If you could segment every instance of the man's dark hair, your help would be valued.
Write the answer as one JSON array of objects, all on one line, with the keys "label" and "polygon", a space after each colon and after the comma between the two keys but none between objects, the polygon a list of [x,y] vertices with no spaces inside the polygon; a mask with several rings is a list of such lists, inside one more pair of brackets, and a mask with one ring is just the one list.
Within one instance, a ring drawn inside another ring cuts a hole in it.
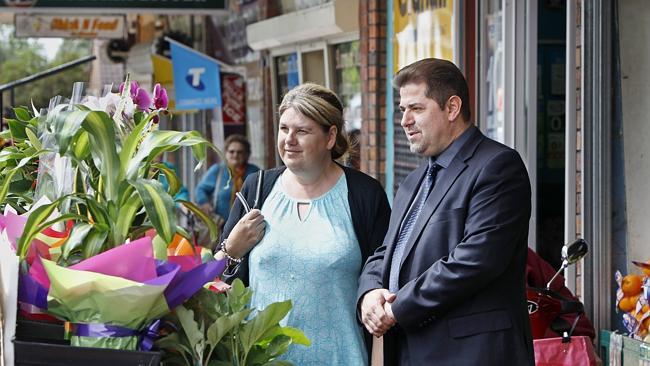
[{"label": "man's dark hair", "polygon": [[448,99],[454,95],[458,96],[462,101],[461,112],[463,118],[467,123],[470,119],[471,115],[468,86],[466,81],[463,75],[456,65],[449,61],[435,58],[426,58],[413,63],[404,67],[394,76],[393,83],[394,87],[398,89],[409,83],[425,83],[427,87],[426,96],[436,101],[440,108],[443,109]]}]

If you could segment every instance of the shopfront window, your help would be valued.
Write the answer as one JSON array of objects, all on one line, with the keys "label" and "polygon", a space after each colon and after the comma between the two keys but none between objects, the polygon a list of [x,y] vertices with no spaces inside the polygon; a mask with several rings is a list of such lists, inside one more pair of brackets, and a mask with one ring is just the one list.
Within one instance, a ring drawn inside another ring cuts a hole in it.
[{"label": "shopfront window", "polygon": [[275,57],[276,79],[276,92],[279,100],[290,90],[299,84],[298,58],[296,53],[291,53],[291,54]]},{"label": "shopfront window", "polygon": [[487,61],[485,73],[484,98],[486,104],[485,117],[485,126],[484,130],[487,136],[493,139],[501,142],[505,142],[505,124],[504,101],[504,51],[503,0],[488,0],[486,3],[487,9],[484,32],[485,36],[485,52]]},{"label": "shopfront window", "polygon": [[348,132],[361,129],[361,89],[360,68],[359,41],[353,41],[333,46],[334,60],[334,89],[344,106],[344,118]]}]

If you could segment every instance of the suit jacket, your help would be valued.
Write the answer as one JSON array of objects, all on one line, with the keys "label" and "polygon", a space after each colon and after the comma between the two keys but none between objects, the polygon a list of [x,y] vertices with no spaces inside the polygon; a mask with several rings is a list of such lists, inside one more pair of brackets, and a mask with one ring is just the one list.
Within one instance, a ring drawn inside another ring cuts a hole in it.
[{"label": "suit jacket", "polygon": [[[527,171],[517,152],[484,136],[472,125],[467,132],[469,136],[442,174],[438,178],[419,215],[404,251],[399,274],[399,289],[391,309],[399,323],[384,336],[384,357],[386,365],[534,365],[534,357],[525,297],[525,275],[528,229],[531,207],[531,190]],[[400,226],[426,170],[424,163],[407,177],[397,191],[386,237],[383,244],[366,262],[359,281],[358,301],[369,290],[388,287],[391,258]]]}]

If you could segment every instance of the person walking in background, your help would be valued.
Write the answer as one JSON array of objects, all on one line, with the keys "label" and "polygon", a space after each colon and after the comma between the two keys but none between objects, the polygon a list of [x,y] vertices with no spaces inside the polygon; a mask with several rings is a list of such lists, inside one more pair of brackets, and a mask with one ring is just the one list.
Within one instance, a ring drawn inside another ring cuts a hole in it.
[{"label": "person walking in background", "polygon": [[240,190],[247,176],[259,170],[258,166],[247,163],[250,156],[250,142],[242,135],[238,134],[234,134],[227,137],[224,144],[225,148],[225,162],[220,164],[215,164],[210,167],[202,177],[195,189],[196,195],[195,199],[197,204],[208,214],[213,214],[213,217],[220,229],[228,218],[229,212],[235,197],[235,193]]},{"label": "person walking in background", "polygon": [[409,141],[411,151],[428,159],[406,178],[396,193],[389,229],[383,244],[366,262],[359,281],[358,304],[360,319],[368,331],[378,337],[384,335],[384,360],[386,365],[534,365],[534,355],[525,296],[525,275],[528,229],[531,210],[531,187],[526,168],[517,152],[484,136],[470,121],[470,107],[467,84],[459,69],[449,61],[431,58],[418,61],[401,69],[392,81],[400,93],[401,124]]},{"label": "person walking in background", "polygon": [[[303,84],[288,92],[279,107],[278,152],[285,166],[263,172],[260,210],[254,209],[247,213],[239,202],[235,203],[224,229],[224,239],[216,256],[242,262],[228,272],[227,282],[239,277],[253,289],[252,308],[261,309],[276,301],[292,300],[293,307],[286,320],[288,325],[302,329],[312,343],[310,347],[292,346],[284,358],[298,365],[368,365],[368,356],[362,329],[356,322],[355,308],[357,280],[364,262],[380,244],[386,232],[390,211],[387,196],[378,181],[358,171],[335,162],[350,146],[344,134],[343,107],[337,96],[330,90],[316,84]],[[247,179],[242,190],[248,201],[254,202],[258,175],[254,174]]]}]

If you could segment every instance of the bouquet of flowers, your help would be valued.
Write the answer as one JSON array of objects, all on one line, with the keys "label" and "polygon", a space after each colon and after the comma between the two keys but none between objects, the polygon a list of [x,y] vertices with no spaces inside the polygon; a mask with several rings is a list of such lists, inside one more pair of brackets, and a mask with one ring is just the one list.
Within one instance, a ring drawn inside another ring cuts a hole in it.
[{"label": "bouquet of flowers", "polygon": [[[155,320],[181,303],[223,271],[224,263],[200,261],[197,253],[186,254],[191,260],[174,259],[168,262],[166,247],[177,235],[188,237],[184,229],[176,225],[176,205],[181,205],[207,224],[214,240],[217,235],[217,227],[198,207],[188,201],[172,199],[181,186],[175,172],[156,158],[162,154],[183,147],[191,148],[199,169],[208,148],[219,151],[196,131],[165,131],[158,128],[160,117],[167,114],[167,92],[157,84],[151,94],[127,78],[117,93],[106,92],[103,96],[82,98],[77,87],[69,104],[52,103],[45,112],[16,108],[16,118],[8,120],[9,130],[0,134],[0,138],[10,139],[13,146],[0,152],[0,204],[6,209],[0,223],[0,247],[16,254],[12,257],[20,263],[20,290],[18,296],[30,309],[40,309],[74,324],[72,345],[128,349],[135,349],[148,342],[142,334]],[[163,173],[169,185],[166,190],[158,180]],[[5,275],[3,259],[3,280],[12,274]],[[35,205],[36,199],[48,198]],[[13,302],[17,286],[13,286]]]}]

